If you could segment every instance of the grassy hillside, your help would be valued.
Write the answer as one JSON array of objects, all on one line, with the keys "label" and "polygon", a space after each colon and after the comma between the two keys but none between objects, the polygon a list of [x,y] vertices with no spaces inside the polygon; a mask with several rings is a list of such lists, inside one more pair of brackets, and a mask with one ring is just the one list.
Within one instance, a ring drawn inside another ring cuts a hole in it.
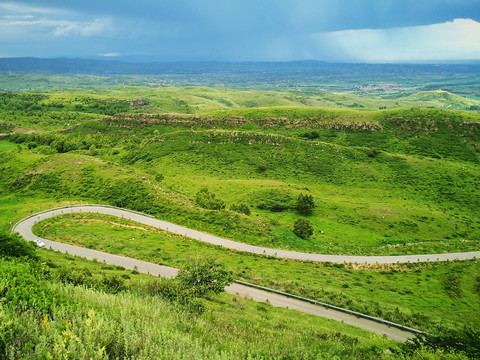
[{"label": "grassy hillside", "polygon": [[[316,108],[304,106],[362,100],[324,93],[250,92],[192,87],[181,89],[116,88],[110,91],[72,91],[0,95],[0,230],[7,233],[14,222],[34,212],[57,206],[83,202],[109,204],[145,212],[165,220],[232,239],[262,246],[332,254],[412,254],[478,250],[480,245],[480,117],[479,113],[414,107],[371,111],[380,107],[376,100],[366,99],[362,110]],[[145,229],[112,228],[111,219],[65,218],[38,225],[36,231],[56,239],[176,266],[195,254],[213,254],[232,269],[236,277],[423,328],[431,324],[459,329],[463,325],[478,325],[478,262],[382,267],[362,267],[282,261],[238,254],[179,238]],[[188,329],[186,340],[197,343],[198,357],[214,357],[233,346],[227,358],[248,357],[244,344],[255,340],[246,337],[222,343],[222,334],[206,325]],[[311,336],[328,339],[317,346],[333,349],[315,348],[315,355],[325,351],[330,356],[376,358],[383,356],[368,342],[345,351],[347,339],[337,347],[329,334]],[[305,334],[300,350],[272,350],[278,338],[270,333],[256,356],[292,357],[307,353],[313,337]],[[63,289],[54,281],[48,286],[67,297],[81,297],[88,304],[101,295],[74,288]],[[301,218],[309,221],[314,229],[311,238],[301,238],[294,233],[294,223]],[[440,93],[432,93],[426,101],[455,102],[458,108],[465,109],[472,103]],[[315,206],[311,215],[300,212],[298,204],[299,195],[313,198]],[[86,305],[78,316],[58,308],[58,321],[73,318],[83,322],[90,306]],[[32,319],[0,304],[5,314],[26,324]],[[104,306],[114,299],[105,294],[104,303],[95,305],[102,318],[110,319],[110,310]],[[251,328],[238,313],[224,317],[243,329]],[[235,300],[221,298],[209,306],[222,308]],[[124,294],[128,303],[136,306],[138,296]],[[299,339],[293,335],[285,335],[291,345]],[[30,334],[40,337],[41,327]],[[226,326],[215,317],[214,325]],[[123,326],[120,319],[111,328]],[[308,96],[316,96],[309,105]],[[425,101],[422,97],[408,101]]]},{"label": "grassy hillside", "polygon": [[408,107],[426,107],[456,110],[480,110],[480,100],[462,97],[443,91],[418,92],[413,95],[409,93],[398,95],[393,98],[385,97],[380,98],[353,93],[333,93],[324,91],[310,92],[280,91],[241,91],[221,88],[190,87],[180,88],[172,87],[162,88],[140,87],[128,87],[122,86],[107,90],[70,90],[13,94],[15,93],[0,93],[0,132],[4,132],[11,126],[25,129],[48,130],[64,128],[78,124],[85,120],[98,118],[123,112],[150,113],[165,113],[200,114],[229,110],[237,110],[241,113],[248,112],[248,108],[288,106],[301,108],[321,108],[366,110],[397,109]]},{"label": "grassy hillside", "polygon": [[[17,149],[4,152],[4,161],[9,171],[2,173],[3,191],[15,193],[17,197],[53,197],[58,200],[105,202],[151,213],[168,220],[249,243],[314,252],[357,254],[392,254],[470,250],[478,247],[480,228],[478,213],[480,180],[478,145],[480,128],[477,115],[435,110],[408,110],[359,113],[341,110],[310,110],[273,108],[219,114],[207,117],[125,114],[94,121],[86,121],[65,131],[27,134],[18,133],[8,136],[9,142],[21,144]],[[317,205],[313,215],[308,217],[316,231],[311,239],[300,239],[291,232],[292,224],[301,216],[294,210],[299,194],[311,194]],[[196,194],[204,187],[226,203],[226,211],[213,211],[201,207],[196,200]],[[251,215],[247,216],[233,210],[241,203],[249,207]]]},{"label": "grassy hillside", "polygon": [[241,253],[202,243],[123,219],[95,214],[74,214],[44,221],[35,225],[34,232],[45,238],[68,243],[180,268],[190,259],[196,257],[205,258],[211,256],[225,264],[237,279],[285,291],[350,309],[427,331],[434,326],[442,325],[447,327],[480,326],[480,318],[475,314],[480,302],[477,285],[480,280],[480,261],[428,264],[385,265],[319,264],[318,263],[283,260]]},{"label": "grassy hillside", "polygon": [[[42,249],[37,260],[24,260],[3,258],[0,262],[0,285],[2,290],[0,308],[0,355],[2,359],[34,358],[41,359],[110,359],[123,358],[146,359],[236,359],[240,358],[261,359],[283,359],[287,358],[320,359],[334,358],[357,359],[391,358],[385,351],[402,352],[397,343],[347,325],[285,309],[281,309],[228,294],[190,300],[195,308],[174,296],[177,283],[144,275],[118,267],[110,266],[48,251]],[[282,337],[282,346],[278,346],[278,336]],[[464,358],[459,355],[451,358]]]}]

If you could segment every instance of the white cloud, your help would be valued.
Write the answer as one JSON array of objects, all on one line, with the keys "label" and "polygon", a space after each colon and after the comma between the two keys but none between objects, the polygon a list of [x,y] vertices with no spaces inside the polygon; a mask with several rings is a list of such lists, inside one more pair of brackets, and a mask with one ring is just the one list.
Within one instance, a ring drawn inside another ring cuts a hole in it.
[{"label": "white cloud", "polygon": [[102,53],[98,54],[99,56],[108,57],[116,57],[120,56],[120,53],[116,52],[111,52],[109,53]]},{"label": "white cloud", "polygon": [[323,52],[327,49],[331,52],[345,55],[354,60],[380,62],[410,61],[480,59],[480,23],[470,19],[456,19],[451,22],[422,26],[374,30],[369,29],[351,30],[315,34],[310,37],[312,48],[316,47]]},{"label": "white cloud", "polygon": [[20,3],[4,2],[0,2],[0,11],[4,13],[0,18],[0,40],[9,41],[36,39],[40,37],[53,37],[80,36],[86,37],[108,35],[113,29],[112,19],[107,17],[90,19],[86,20],[84,15],[70,11],[55,8],[41,7],[36,7]]},{"label": "white cloud", "polygon": [[97,18],[90,22],[70,21],[61,21],[56,24],[52,24],[54,28],[52,32],[53,36],[67,36],[74,35],[91,36],[102,35],[112,30],[112,23],[111,19],[107,18]]},{"label": "white cloud", "polygon": [[28,13],[31,14],[41,14],[45,15],[50,14],[73,14],[70,12],[62,9],[45,7],[36,7],[25,4],[20,3],[4,2],[0,2],[0,11],[5,12],[3,13],[18,14]]},{"label": "white cloud", "polygon": [[36,38],[43,35],[60,37],[65,36],[78,35],[86,37],[91,36],[96,36],[108,34],[113,28],[111,19],[107,18],[100,18],[88,21],[60,20],[41,18],[39,19],[24,19],[20,20],[0,19],[0,40],[8,40]]}]

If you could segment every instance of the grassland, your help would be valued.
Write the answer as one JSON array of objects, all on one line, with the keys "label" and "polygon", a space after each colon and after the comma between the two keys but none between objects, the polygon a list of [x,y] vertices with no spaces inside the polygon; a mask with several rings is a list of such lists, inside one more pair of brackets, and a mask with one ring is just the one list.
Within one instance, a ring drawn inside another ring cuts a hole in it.
[{"label": "grassland", "polygon": [[[151,213],[170,221],[246,242],[273,247],[326,253],[363,254],[402,254],[464,251],[478,248],[480,233],[477,192],[480,187],[478,163],[479,115],[472,113],[419,109],[373,112],[345,110],[327,110],[292,108],[269,108],[217,113],[208,116],[124,114],[93,121],[87,120],[64,131],[43,133],[17,133],[9,136],[10,142],[16,142],[20,148],[4,152],[4,162],[10,171],[4,173],[6,189],[13,190],[17,197],[53,197],[58,200],[104,202]],[[291,233],[292,223],[300,217],[295,210],[295,199],[302,193],[312,194],[317,203],[314,214],[308,217],[315,229],[315,235],[306,241]],[[227,210],[242,202],[251,208],[251,215],[247,216],[231,210],[213,211],[202,209],[195,201],[195,195],[204,186],[226,203]]]},{"label": "grassland", "polygon": [[[39,261],[46,265],[15,260],[2,260],[0,267],[1,278],[0,283],[11,301],[0,303],[0,350],[3,358],[93,358],[97,359],[118,358],[156,359],[187,358],[191,359],[286,358],[320,359],[333,358],[358,359],[391,358],[384,350],[400,351],[398,344],[364,331],[335,322],[254,302],[225,293],[208,300],[199,300],[204,308],[203,312],[199,313],[189,311],[179,305],[160,296],[153,291],[160,280],[146,275],[49,251],[41,251]],[[93,284],[100,284],[107,279],[115,278],[126,286],[120,291],[112,286],[97,289]],[[278,336],[282,336],[282,347],[278,346]],[[83,285],[75,285],[82,278]],[[9,287],[15,281],[16,287]]]},{"label": "grassland", "polygon": [[[158,89],[124,87],[97,91],[74,90],[1,95],[0,148],[0,229],[6,233],[14,222],[34,212],[62,205],[84,202],[110,204],[152,214],[161,219],[236,240],[264,246],[313,252],[351,254],[410,254],[478,250],[480,243],[480,151],[480,114],[470,111],[412,108],[415,103],[466,109],[475,104],[473,100],[438,92],[410,95],[408,108],[391,109],[398,100],[386,99],[388,110],[373,110],[385,106],[374,99],[326,93],[254,92],[189,87]],[[236,277],[426,329],[431,325],[450,328],[479,325],[478,261],[421,265],[361,267],[276,260],[232,252],[149,229],[128,228],[117,219],[75,218],[53,219],[34,230],[52,238],[180,267],[189,257],[213,255],[233,270]],[[298,351],[292,349],[299,338],[289,334],[286,351],[273,349],[278,338],[268,328],[281,328],[297,318],[281,324],[260,322],[261,315],[254,320],[262,324],[256,336],[268,339],[252,357],[312,357],[325,352],[327,358],[380,358],[388,345],[349,339],[335,341],[333,335],[321,335],[300,329],[301,345]],[[183,331],[189,335],[180,341],[194,341],[199,347],[189,348],[193,357],[210,357],[236,343],[227,357],[249,357],[243,344],[256,341],[246,334],[251,323],[239,315],[238,302],[225,295],[207,306],[214,312],[229,306],[235,310],[211,321]],[[62,288],[52,283],[51,288],[86,299],[78,318],[74,313],[57,314],[59,321],[73,317],[81,324],[91,303],[99,294],[76,288]],[[226,205],[222,210],[203,209],[196,200],[196,194],[205,187]],[[292,232],[293,223],[302,217],[311,221],[315,234],[305,241]],[[300,215],[295,207],[299,194],[310,194],[317,204],[311,216]],[[226,326],[227,322],[240,329],[241,338],[221,340],[223,335],[209,326]],[[107,294],[95,308],[107,322],[112,310],[105,305],[115,299]],[[60,255],[45,252],[45,263],[66,262]],[[177,314],[172,329],[192,320]],[[122,301],[135,307],[139,300],[125,293]],[[313,339],[327,339],[309,352]],[[239,204],[247,205],[250,216],[238,211]],[[11,309],[2,308],[6,316],[20,316]],[[136,106],[131,100],[148,99],[148,103]],[[313,108],[305,105],[342,107],[342,109]],[[26,313],[19,324],[26,324],[32,319]],[[341,336],[350,336],[349,330],[337,328]],[[40,337],[41,327],[31,334]],[[355,102],[365,107],[351,108]],[[124,326],[117,322],[108,326]]]},{"label": "grassland", "polygon": [[[480,261],[428,264],[386,265],[327,264],[282,260],[242,253],[203,243],[123,219],[95,214],[75,214],[43,221],[35,225],[34,232],[45,238],[180,268],[190,259],[212,257],[227,265],[236,278],[337,305],[428,331],[433,326],[480,326],[480,320],[476,315],[476,310],[480,304],[480,298],[476,285],[479,281]],[[450,283],[453,275],[456,283]]]}]

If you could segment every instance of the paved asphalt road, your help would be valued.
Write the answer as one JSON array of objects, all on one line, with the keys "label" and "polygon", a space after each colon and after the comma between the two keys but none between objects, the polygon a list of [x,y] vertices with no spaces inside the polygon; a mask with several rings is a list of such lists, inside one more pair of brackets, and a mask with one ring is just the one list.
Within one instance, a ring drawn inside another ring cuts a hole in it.
[{"label": "paved asphalt road", "polygon": [[[137,222],[155,227],[202,241],[236,250],[287,258],[322,262],[326,261],[338,263],[350,262],[359,263],[398,263],[462,259],[480,258],[480,252],[474,252],[424,255],[386,256],[354,256],[311,254],[291,251],[271,249],[240,243],[201,232],[163,221],[144,215],[121,209],[106,206],[94,205],[82,205],[48,210],[23,219],[14,226],[13,231],[20,233],[26,240],[43,240],[47,247],[58,251],[91,259],[131,269],[137,268],[139,272],[165,277],[176,277],[178,269],[121,256],[61,243],[41,238],[33,234],[32,228],[35,223],[51,217],[69,213],[98,213],[130,219]],[[239,284],[235,283],[225,288],[228,292],[263,302],[268,302],[274,306],[287,308],[322,317],[335,320],[386,336],[392,340],[403,341],[409,338],[413,337],[412,333],[390,326],[335,310],[316,305],[292,298]]]}]

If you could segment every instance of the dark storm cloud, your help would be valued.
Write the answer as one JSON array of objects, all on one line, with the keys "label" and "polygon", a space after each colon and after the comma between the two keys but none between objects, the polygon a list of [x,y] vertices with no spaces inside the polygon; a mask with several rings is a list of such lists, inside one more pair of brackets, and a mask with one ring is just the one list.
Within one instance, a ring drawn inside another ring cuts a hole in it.
[{"label": "dark storm cloud", "polygon": [[161,60],[217,59],[222,60],[282,60],[301,59],[311,57],[332,60],[348,57],[348,51],[332,45],[333,39],[315,35],[345,30],[402,28],[444,23],[456,19],[467,18],[480,21],[480,2],[471,0],[283,0],[177,0],[173,1],[143,0],[132,1],[122,0],[111,1],[99,0],[36,0],[0,1],[0,55],[26,55],[32,48],[30,43],[35,41],[36,51],[32,56],[89,56],[99,54],[113,54],[131,55],[136,53],[149,54]]}]

